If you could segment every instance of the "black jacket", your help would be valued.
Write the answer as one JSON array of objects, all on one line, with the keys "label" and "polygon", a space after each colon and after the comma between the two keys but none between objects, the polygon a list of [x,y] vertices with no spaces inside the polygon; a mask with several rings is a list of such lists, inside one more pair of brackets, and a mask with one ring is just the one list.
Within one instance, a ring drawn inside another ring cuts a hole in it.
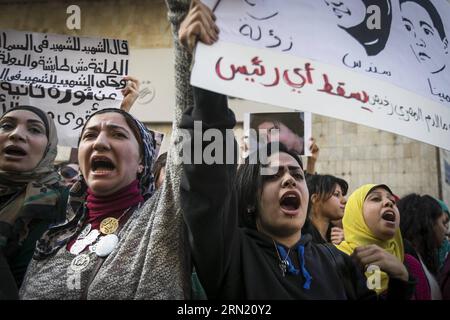
[{"label": "black jacket", "polygon": [[[279,264],[279,258],[272,239],[255,230],[238,227],[238,217],[237,200],[234,183],[237,166],[235,160],[234,164],[183,164],[184,172],[181,184],[181,198],[185,221],[189,230],[193,258],[199,278],[207,294],[209,299],[319,299],[376,298],[375,293],[366,288],[364,275],[352,262],[349,257],[332,246],[333,252],[345,266],[336,267],[336,263],[323,245],[313,243],[309,235],[302,236],[300,242],[304,247],[304,259],[306,268],[312,276],[310,289],[304,289],[305,278],[301,272],[297,275],[287,274],[283,277]],[[235,122],[234,114],[227,106],[227,97],[200,89],[194,88],[195,106],[186,110],[182,118],[181,127],[188,130],[191,138],[194,138],[194,121],[202,121],[202,131],[212,128],[218,129],[225,135],[225,130],[234,128]],[[409,298],[415,285],[391,278],[388,298]],[[299,265],[298,255],[292,251],[290,256],[295,264]],[[346,290],[344,276],[353,287]],[[184,139],[185,149],[192,142]],[[192,143],[190,152],[195,152]],[[235,140],[232,141],[236,153]],[[203,148],[210,143],[205,142]]]}]

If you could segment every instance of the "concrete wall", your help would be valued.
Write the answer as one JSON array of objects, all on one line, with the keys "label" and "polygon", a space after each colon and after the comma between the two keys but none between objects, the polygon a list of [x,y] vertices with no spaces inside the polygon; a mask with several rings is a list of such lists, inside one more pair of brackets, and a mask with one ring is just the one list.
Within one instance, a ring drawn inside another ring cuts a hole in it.
[{"label": "concrete wall", "polygon": [[[88,1],[42,0],[0,0],[0,28],[9,28],[18,30],[87,36],[94,36],[124,39],[128,40],[131,48],[167,48],[173,46],[170,32],[170,26],[167,20],[166,8],[164,0],[92,0]],[[72,4],[77,4],[81,10],[81,30],[69,30],[66,26],[66,20],[69,16],[66,12],[66,8]]]},{"label": "concrete wall", "polygon": [[393,134],[351,123],[320,116],[313,116],[313,134],[316,138],[320,148],[320,160],[317,167],[317,172],[331,173],[339,176],[349,181],[351,191],[364,183],[384,183],[389,185],[395,193],[401,196],[411,192],[425,193],[435,196],[439,196],[438,179],[438,161],[435,147]]},{"label": "concrete wall", "polygon": [[[394,192],[401,195],[411,192],[427,193],[434,196],[439,196],[438,158],[436,148],[431,146],[392,134],[346,122],[320,116],[313,116],[313,133],[321,149],[317,172],[328,173],[343,177],[349,182],[351,191],[363,183],[382,182],[391,186]],[[5,28],[43,32],[129,39],[130,48],[167,48],[172,46],[171,32],[167,18],[164,0],[108,1],[18,1],[0,0],[0,28]],[[66,7],[75,2],[81,7],[82,27],[80,31],[71,31],[66,28]],[[153,129],[170,134],[170,124],[158,123],[148,123]],[[442,183],[443,191],[448,193],[449,184]],[[236,133],[240,134],[240,124]]]}]

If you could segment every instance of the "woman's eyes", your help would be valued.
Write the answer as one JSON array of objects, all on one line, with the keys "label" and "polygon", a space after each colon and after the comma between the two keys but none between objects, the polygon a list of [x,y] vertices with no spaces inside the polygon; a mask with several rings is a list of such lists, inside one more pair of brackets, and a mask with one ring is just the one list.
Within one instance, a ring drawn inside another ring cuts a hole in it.
[{"label": "woman's eyes", "polygon": [[[266,180],[277,180],[283,176],[285,171],[281,169],[274,174],[270,175],[265,175],[264,178]],[[296,180],[300,181],[304,179],[304,175],[300,172],[290,172],[290,175]]]},{"label": "woman's eyes", "polygon": [[88,132],[84,134],[83,135],[83,139],[88,139],[96,137],[94,136],[96,135],[92,132]]},{"label": "woman's eyes", "polygon": [[4,130],[10,130],[15,127],[14,126],[14,125],[10,123],[6,122],[5,122],[1,124],[0,123],[0,128]]},{"label": "woman's eyes", "polygon": [[[126,137],[128,136],[121,132],[112,132],[110,135],[111,137],[123,139],[124,138],[128,138]],[[83,135],[83,139],[89,139],[96,138],[98,134],[93,132],[88,132]]]},{"label": "woman's eyes", "polygon": [[427,35],[433,35],[434,34],[433,31],[427,28],[424,28],[424,33]]},{"label": "woman's eyes", "polygon": [[[46,130],[38,126],[32,126],[27,128],[28,131],[33,134],[44,134]],[[0,124],[0,129],[4,130],[5,131],[10,131],[16,128],[16,125],[12,123],[8,122],[3,122],[5,123]]]},{"label": "woman's eyes", "polygon": [[[370,198],[370,200],[377,202],[382,201],[382,198],[380,197],[376,197],[378,196]],[[396,200],[392,198],[388,198],[388,200],[392,202],[394,204],[396,204]]]},{"label": "woman's eyes", "polygon": [[39,127],[30,127],[29,130],[31,133],[36,134],[42,134],[44,133],[44,129],[43,129]]},{"label": "woman's eyes", "polygon": [[277,173],[269,175],[266,175],[266,178],[270,180],[274,180],[279,178],[281,177],[281,173],[279,170]]},{"label": "woman's eyes", "polygon": [[304,176],[303,178],[303,174],[299,173],[293,173],[291,174],[295,179],[299,180],[303,180]]},{"label": "woman's eyes", "polygon": [[117,132],[113,133],[114,138],[115,137],[122,138],[127,138],[127,137],[124,133],[118,132]]}]

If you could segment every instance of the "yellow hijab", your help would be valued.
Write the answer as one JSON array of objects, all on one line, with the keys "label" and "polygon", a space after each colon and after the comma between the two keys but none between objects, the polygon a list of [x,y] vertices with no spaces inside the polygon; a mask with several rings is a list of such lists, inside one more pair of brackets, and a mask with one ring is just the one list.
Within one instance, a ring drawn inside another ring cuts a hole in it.
[{"label": "yellow hijab", "polygon": [[[404,248],[400,228],[397,229],[395,235],[392,239],[384,241],[376,238],[366,224],[363,214],[363,204],[368,194],[376,187],[382,187],[391,192],[389,188],[386,185],[366,184],[354,191],[348,199],[345,209],[343,220],[343,224],[345,239],[341,244],[337,245],[337,248],[349,255],[353,254],[354,249],[360,246],[375,244],[392,254],[403,262],[404,258]],[[379,294],[385,291],[388,287],[389,277],[385,272],[381,271],[381,288],[374,290]],[[376,271],[366,272],[365,275],[369,279]]]}]

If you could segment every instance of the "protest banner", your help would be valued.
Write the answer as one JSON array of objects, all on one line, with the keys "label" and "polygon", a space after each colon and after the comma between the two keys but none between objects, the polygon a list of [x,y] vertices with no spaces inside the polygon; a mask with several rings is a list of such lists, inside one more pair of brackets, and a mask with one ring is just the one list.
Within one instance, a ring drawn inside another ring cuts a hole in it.
[{"label": "protest banner", "polygon": [[450,65],[450,59],[446,34],[450,34],[450,4],[442,1],[388,0],[377,1],[371,0],[340,1],[338,6],[334,1],[283,0],[279,1],[248,0],[206,1],[215,8],[216,22],[220,30],[219,41],[210,47],[199,43],[196,49],[194,66],[191,81],[193,85],[232,96],[319,114],[349,121],[398,134],[450,150]]},{"label": "protest banner", "polygon": [[18,105],[32,105],[38,107],[47,112],[53,117],[57,128],[60,145],[75,147],[82,127],[91,114],[97,110],[109,107],[119,108],[122,100],[121,89],[126,86],[126,81],[122,77],[128,74],[128,61],[129,49],[127,41],[123,40],[105,39],[5,30],[0,30],[0,114]]}]

